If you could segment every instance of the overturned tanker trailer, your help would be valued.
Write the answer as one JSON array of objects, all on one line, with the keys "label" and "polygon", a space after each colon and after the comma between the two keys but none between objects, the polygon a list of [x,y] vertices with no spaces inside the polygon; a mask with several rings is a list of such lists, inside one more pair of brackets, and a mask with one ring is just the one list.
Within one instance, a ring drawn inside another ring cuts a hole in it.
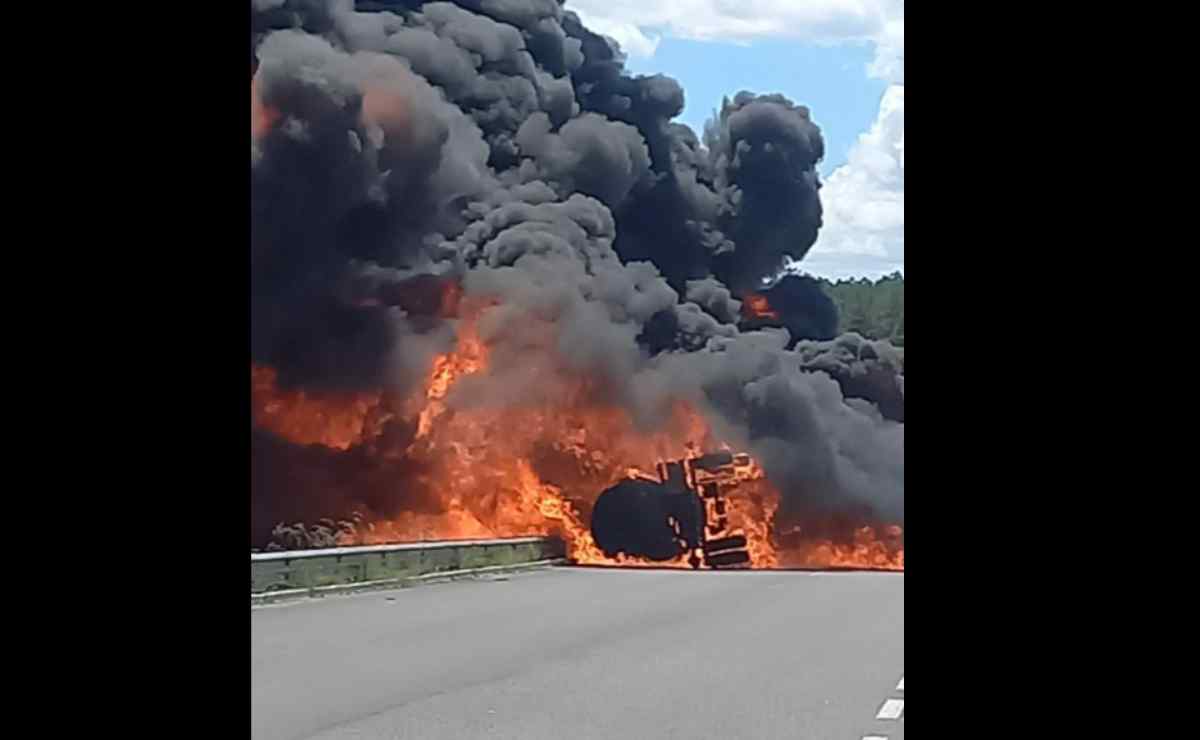
[{"label": "overturned tanker trailer", "polygon": [[689,459],[658,463],[656,476],[645,475],[624,480],[604,491],[596,501],[591,515],[591,532],[598,547],[610,558],[621,556],[644,558],[656,562],[668,562],[687,556],[687,562],[694,568],[744,568],[751,564],[745,535],[729,530],[724,490],[738,480],[738,471],[751,465],[749,456],[720,452]]}]

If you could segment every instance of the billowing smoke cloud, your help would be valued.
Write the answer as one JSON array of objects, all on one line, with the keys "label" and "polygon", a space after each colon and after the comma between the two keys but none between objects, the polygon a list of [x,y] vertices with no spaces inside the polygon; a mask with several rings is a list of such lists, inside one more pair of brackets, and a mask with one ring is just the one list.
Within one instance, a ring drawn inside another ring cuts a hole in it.
[{"label": "billowing smoke cloud", "polygon": [[[672,398],[698,402],[725,436],[748,446],[784,494],[783,519],[858,506],[890,521],[903,521],[903,378],[889,363],[886,347],[852,338],[819,345],[795,340],[832,340],[838,319],[832,304],[812,281],[792,275],[763,290],[788,259],[803,259],[822,225],[817,166],[824,142],[807,109],[781,96],[741,93],[725,103],[702,137],[672,120],[683,110],[684,92],[670,77],[628,75],[614,43],[589,31],[556,0],[459,0],[454,2],[315,0],[251,0],[251,50],[255,115],[251,144],[252,216],[252,359],[277,371],[280,386],[322,392],[370,390],[404,395],[427,372],[431,358],[452,344],[457,329],[448,291],[497,303],[477,328],[491,349],[488,377],[463,384],[462,392],[501,403],[546,394],[557,370],[582,371],[597,379],[595,392],[648,420]],[[367,499],[372,512],[420,505],[420,490],[359,482],[409,476],[355,446],[345,452],[303,448],[256,430],[254,448],[253,517],[266,525],[338,514]],[[783,330],[746,324],[741,303],[754,290],[766,294]],[[554,356],[559,366],[530,367],[531,357]]]},{"label": "billowing smoke cloud", "polygon": [[730,205],[720,220],[725,232],[737,247],[717,256],[717,274],[734,288],[750,289],[765,276],[779,272],[786,258],[801,259],[815,242],[823,213],[818,195],[819,185],[816,166],[824,154],[824,142],[807,109],[780,95],[757,96],[742,92],[721,109],[719,129],[709,132],[711,153],[715,156],[719,184],[724,186],[724,198]]},{"label": "billowing smoke cloud", "polygon": [[891,346],[888,342],[867,340],[851,332],[829,342],[799,342],[795,348],[801,359],[801,367],[806,370],[825,373],[837,381],[846,399],[861,399],[874,404],[885,418],[900,422],[904,420],[903,356],[898,349]]}]

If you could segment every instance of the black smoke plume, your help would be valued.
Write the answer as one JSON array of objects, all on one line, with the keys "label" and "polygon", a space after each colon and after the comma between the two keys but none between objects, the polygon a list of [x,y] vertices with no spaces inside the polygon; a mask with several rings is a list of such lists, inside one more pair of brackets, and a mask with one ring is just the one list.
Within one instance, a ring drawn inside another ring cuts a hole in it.
[{"label": "black smoke plume", "polygon": [[752,330],[766,327],[787,328],[793,343],[802,340],[830,340],[836,337],[839,317],[835,303],[824,291],[818,281],[808,276],[788,273],[768,287],[762,288],[756,292],[766,301],[765,309],[771,313],[765,316],[746,313],[738,326],[744,330]]},{"label": "black smoke plume", "polygon": [[809,371],[826,373],[836,381],[847,399],[860,399],[874,404],[885,418],[899,422],[904,422],[903,356],[886,341],[871,341],[851,332],[832,341],[797,343],[796,352],[801,356],[801,367]]},{"label": "black smoke plume", "polygon": [[[276,369],[280,386],[324,392],[368,390],[404,394],[425,376],[432,356],[452,346],[456,327],[447,292],[486,297],[497,304],[483,329],[493,349],[490,384],[475,385],[499,399],[538,393],[540,386],[522,364],[527,346],[542,346],[551,325],[555,352],[569,367],[594,376],[610,400],[627,405],[639,418],[652,417],[668,398],[689,398],[704,408],[713,424],[757,456],[784,495],[783,518],[862,507],[889,521],[903,522],[903,393],[877,348],[799,344],[797,340],[833,340],[838,319],[831,303],[808,278],[786,277],[765,288],[789,260],[801,260],[817,238],[822,216],[817,169],[825,143],[807,108],[782,96],[740,93],[725,101],[701,137],[673,120],[684,108],[684,91],[668,77],[629,75],[616,43],[590,31],[557,0],[457,0],[453,2],[317,0],[251,0],[252,89],[258,106],[251,142],[252,361]],[[424,504],[421,491],[395,492],[381,481],[413,476],[400,462],[375,459],[366,449],[305,449],[256,429],[252,441],[252,540],[262,542],[276,524],[342,516],[364,507],[377,514]],[[744,321],[741,301],[754,291],[764,294],[781,319],[761,326]]]}]

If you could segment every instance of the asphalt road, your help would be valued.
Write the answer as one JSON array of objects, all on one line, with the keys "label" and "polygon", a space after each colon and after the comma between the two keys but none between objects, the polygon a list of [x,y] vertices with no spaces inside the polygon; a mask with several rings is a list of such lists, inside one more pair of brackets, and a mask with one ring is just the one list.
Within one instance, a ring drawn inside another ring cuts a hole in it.
[{"label": "asphalt road", "polygon": [[654,739],[665,738],[861,740],[865,735],[903,739],[903,719],[876,719],[886,700],[903,698],[903,573],[716,572],[556,569],[513,575],[504,580],[459,582],[251,608],[252,738],[369,738]]}]

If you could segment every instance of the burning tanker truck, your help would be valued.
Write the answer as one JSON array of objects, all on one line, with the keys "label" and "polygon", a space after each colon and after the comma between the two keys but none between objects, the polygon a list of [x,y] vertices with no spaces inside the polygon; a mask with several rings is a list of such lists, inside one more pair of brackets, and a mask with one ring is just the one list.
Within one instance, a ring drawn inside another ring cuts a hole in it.
[{"label": "burning tanker truck", "polygon": [[[562,534],[578,562],[650,562],[700,568],[902,562],[902,548],[878,541],[879,526],[903,526],[903,365],[892,351],[860,337],[839,337],[836,307],[815,279],[779,274],[790,264],[804,260],[823,224],[818,166],[826,144],[808,108],[778,94],[740,93],[725,99],[701,136],[677,120],[685,108],[679,83],[663,75],[632,75],[617,44],[585,26],[563,3],[548,0],[257,0],[251,3],[250,203],[251,547],[341,545]],[[726,439],[744,446],[752,456],[711,452]],[[658,474],[640,473],[614,484],[634,464]]]},{"label": "burning tanker truck", "polygon": [[717,452],[694,458],[658,463],[656,476],[644,475],[628,478],[605,490],[595,502],[591,519],[591,531],[595,542],[608,558],[621,556],[667,562],[687,556],[687,561],[694,569],[703,566],[716,569],[750,567],[751,561],[745,534],[730,530],[727,512],[726,488],[735,484],[752,464],[748,455]]}]

